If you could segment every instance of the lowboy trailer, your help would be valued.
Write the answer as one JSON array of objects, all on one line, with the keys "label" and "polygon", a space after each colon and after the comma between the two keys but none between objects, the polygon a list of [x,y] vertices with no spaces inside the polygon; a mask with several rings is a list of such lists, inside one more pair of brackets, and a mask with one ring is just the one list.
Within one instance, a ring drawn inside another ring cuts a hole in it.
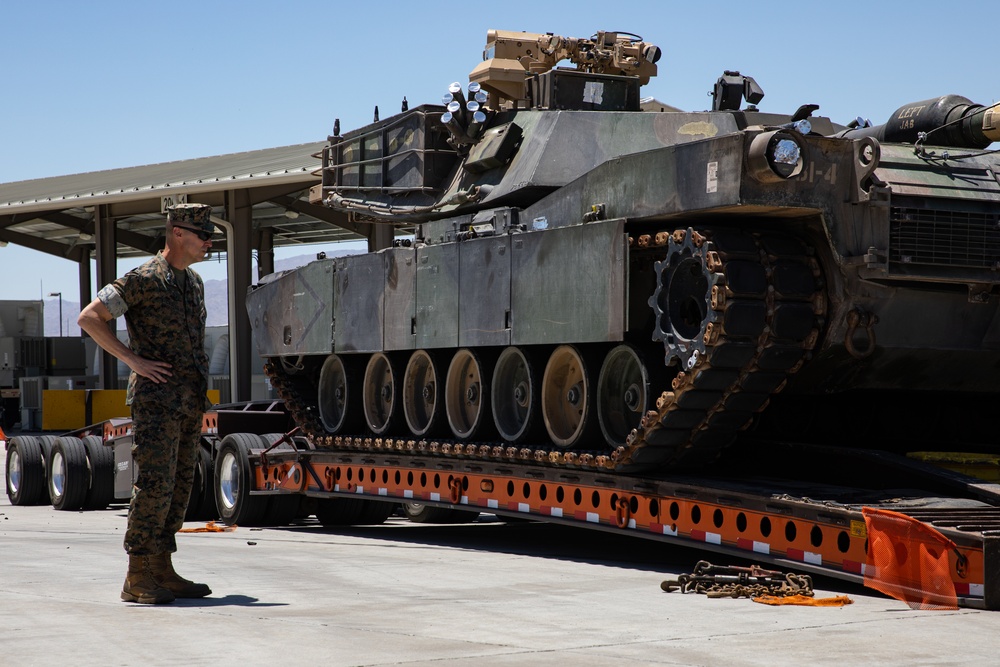
[{"label": "lowboy trailer", "polygon": [[[959,606],[1000,610],[1000,486],[909,458],[878,452],[799,443],[759,442],[752,457],[733,460],[707,477],[694,474],[610,475],[600,471],[555,469],[516,460],[492,462],[456,456],[458,444],[447,442],[418,443],[427,453],[417,456],[408,450],[414,443],[368,437],[339,445],[360,450],[330,449],[298,434],[282,401],[222,405],[207,413],[188,519],[220,518],[228,525],[284,526],[312,513],[327,527],[381,523],[401,504],[420,509],[417,520],[444,521],[468,520],[480,511],[629,535],[863,584],[875,574],[866,516],[872,509],[896,511],[940,538],[939,562],[944,563]],[[7,442],[7,493],[13,505],[37,504],[45,497],[59,510],[100,509],[114,502],[127,502],[136,471],[131,460],[131,420],[111,420],[64,436],[16,436]],[[900,562],[927,555],[928,543],[891,535],[893,552]],[[917,581],[904,581],[917,594],[928,594]],[[818,468],[806,463],[818,457],[831,464]],[[852,487],[836,481],[851,478]]]}]

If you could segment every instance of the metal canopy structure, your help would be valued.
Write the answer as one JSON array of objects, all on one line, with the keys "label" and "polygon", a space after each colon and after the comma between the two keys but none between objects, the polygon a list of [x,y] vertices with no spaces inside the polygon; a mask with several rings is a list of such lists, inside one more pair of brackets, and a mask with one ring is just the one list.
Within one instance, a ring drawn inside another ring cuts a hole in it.
[{"label": "metal canopy structure", "polygon": [[[273,271],[274,247],[367,239],[370,251],[390,245],[394,233],[389,226],[355,221],[347,214],[308,203],[308,190],[319,183],[320,153],[325,143],[319,142],[142,166],[0,184],[0,244],[14,244],[79,263],[80,304],[90,303],[96,291],[89,260],[96,258],[98,288],[117,278],[116,258],[152,255],[164,247],[164,206],[185,201],[213,205],[213,219],[225,232],[224,240],[216,244],[227,256],[232,399],[250,400],[250,369],[253,358],[250,327],[243,305],[244,296],[253,279],[251,275],[254,252],[258,258],[259,277]],[[103,388],[115,388],[115,360],[107,353],[102,357],[101,380]]]}]

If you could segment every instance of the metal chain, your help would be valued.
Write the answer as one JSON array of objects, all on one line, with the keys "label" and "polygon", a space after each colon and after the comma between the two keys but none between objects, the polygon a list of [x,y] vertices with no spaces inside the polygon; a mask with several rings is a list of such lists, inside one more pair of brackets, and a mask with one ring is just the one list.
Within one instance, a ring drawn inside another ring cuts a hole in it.
[{"label": "metal chain", "polygon": [[814,596],[811,577],[805,575],[768,570],[756,565],[748,567],[736,566],[716,566],[707,561],[699,561],[691,574],[682,574],[675,580],[666,580],[661,583],[661,589],[666,592],[699,593],[711,598],[753,598],[765,595],[783,597],[792,595],[810,597]]}]

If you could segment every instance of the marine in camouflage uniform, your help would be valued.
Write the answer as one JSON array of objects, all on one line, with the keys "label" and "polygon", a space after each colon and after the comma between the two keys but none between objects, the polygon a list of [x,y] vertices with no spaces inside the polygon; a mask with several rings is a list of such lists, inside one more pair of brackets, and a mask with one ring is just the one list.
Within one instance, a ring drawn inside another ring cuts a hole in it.
[{"label": "marine in camouflage uniform", "polygon": [[[168,208],[166,248],[152,259],[101,289],[94,301],[81,314],[79,322],[98,344],[132,367],[127,394],[133,417],[133,457],[139,472],[133,488],[124,545],[131,559],[121,599],[135,602],[156,603],[173,601],[174,597],[202,597],[211,593],[207,585],[190,582],[174,573],[169,555],[176,551],[175,535],[182,526],[192,488],[204,409],[209,406],[206,396],[209,360],[204,349],[206,315],[203,282],[196,272],[187,267],[205,256],[216,228],[210,220],[211,206],[184,204]],[[128,349],[107,329],[106,321],[124,315],[130,340]]]}]

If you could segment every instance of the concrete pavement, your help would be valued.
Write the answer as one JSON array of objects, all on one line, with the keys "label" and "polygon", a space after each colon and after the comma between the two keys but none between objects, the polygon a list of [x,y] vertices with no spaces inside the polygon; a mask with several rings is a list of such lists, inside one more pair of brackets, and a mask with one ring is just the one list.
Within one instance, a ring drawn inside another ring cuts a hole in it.
[{"label": "concrete pavement", "polygon": [[11,507],[5,494],[0,499],[0,665],[263,665],[284,664],[445,666],[450,665],[703,665],[707,666],[844,665],[989,665],[1000,655],[1000,613],[969,610],[953,612],[911,611],[906,605],[836,580],[817,580],[817,596],[848,594],[855,603],[843,608],[770,607],[749,601],[662,593],[659,582],[690,570],[701,557],[720,563],[719,557],[632,538],[535,523],[506,523],[488,515],[475,524],[448,526],[415,525],[395,517],[383,526],[331,531],[313,522],[281,529],[239,529],[228,533],[180,535],[175,564],[182,575],[211,585],[212,597],[153,607],[118,601],[127,561],[121,546],[126,510],[123,505],[99,512],[58,512],[49,507]]}]

